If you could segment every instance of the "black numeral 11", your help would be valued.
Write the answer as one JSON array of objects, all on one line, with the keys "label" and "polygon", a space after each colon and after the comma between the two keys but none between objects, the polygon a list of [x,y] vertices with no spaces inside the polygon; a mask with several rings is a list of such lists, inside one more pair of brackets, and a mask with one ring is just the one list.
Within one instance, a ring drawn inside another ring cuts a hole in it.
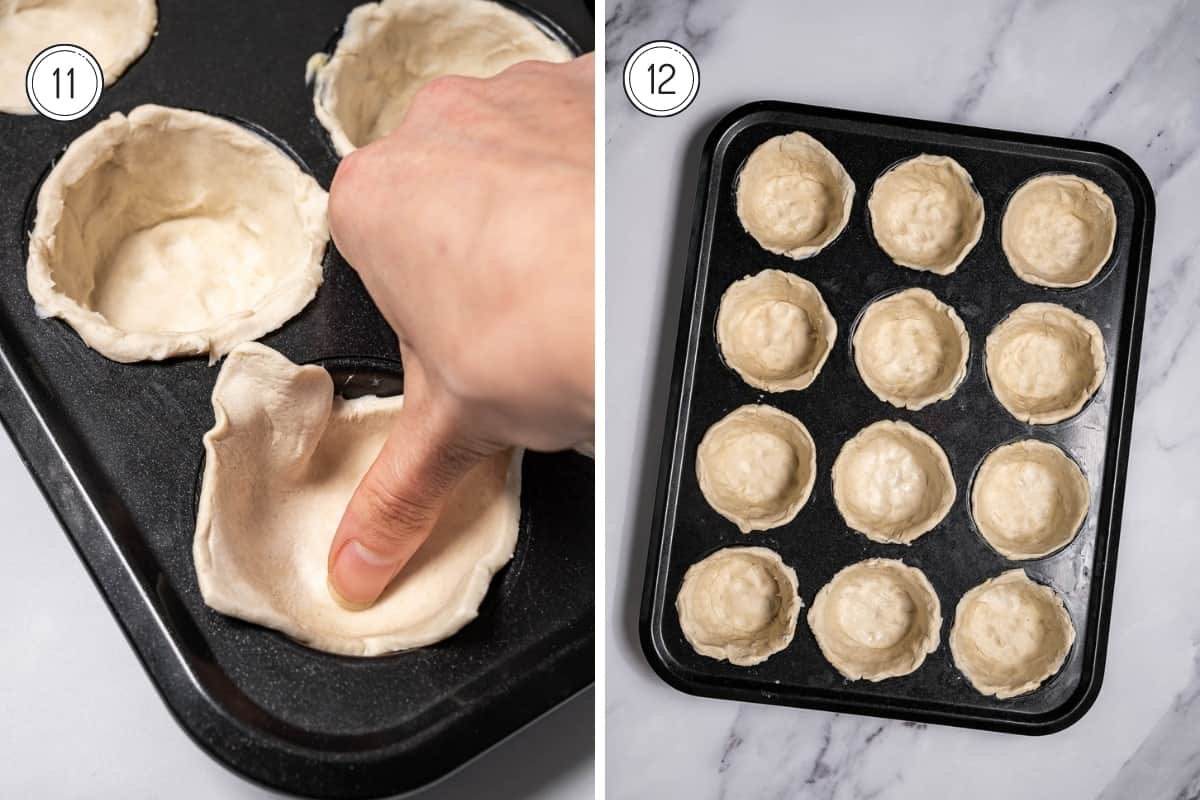
[{"label": "black numeral 11", "polygon": [[[74,98],[75,88],[74,74],[75,72],[74,67],[71,67],[67,70],[68,92],[70,98]],[[56,99],[61,99],[61,69],[56,67],[53,72],[55,78],[56,90]]]}]

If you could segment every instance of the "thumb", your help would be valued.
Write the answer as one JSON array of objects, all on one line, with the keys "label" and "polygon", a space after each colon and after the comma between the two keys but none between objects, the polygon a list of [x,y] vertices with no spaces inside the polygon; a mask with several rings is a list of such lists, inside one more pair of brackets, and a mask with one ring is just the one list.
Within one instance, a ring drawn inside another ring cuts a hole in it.
[{"label": "thumb", "polygon": [[354,493],[337,529],[329,554],[329,587],[335,600],[350,610],[362,610],[373,604],[431,534],[446,499],[467,472],[488,453],[464,445],[449,414],[438,404],[423,403],[420,395],[409,395],[382,449]]}]

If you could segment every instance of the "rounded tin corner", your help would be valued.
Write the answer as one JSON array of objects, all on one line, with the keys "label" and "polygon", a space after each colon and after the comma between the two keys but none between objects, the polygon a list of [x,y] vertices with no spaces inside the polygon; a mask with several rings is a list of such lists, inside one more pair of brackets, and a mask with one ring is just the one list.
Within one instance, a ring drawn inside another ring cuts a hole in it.
[{"label": "rounded tin corner", "polygon": [[1149,221],[1153,219],[1156,211],[1155,192],[1152,182],[1140,164],[1130,155],[1125,151],[1115,146],[1102,142],[1088,140],[1074,143],[1084,145],[1095,152],[1119,164],[1128,174],[1132,181],[1131,190],[1137,188],[1138,192],[1131,192],[1142,205]]},{"label": "rounded tin corner", "polygon": [[[673,667],[674,661],[667,652],[660,636],[656,636],[653,620],[643,616],[639,621],[639,641],[643,656],[655,674],[668,686],[677,691],[690,696],[714,699],[727,699],[720,693],[701,684],[698,684],[682,675]],[[754,702],[754,700],[738,696],[730,698],[740,701]]]},{"label": "rounded tin corner", "polygon": [[1080,686],[1060,707],[1043,718],[1033,721],[1017,732],[1033,736],[1044,736],[1056,734],[1073,726],[1089,713],[1097,700],[1103,685],[1103,653],[1096,670],[1088,681]]}]

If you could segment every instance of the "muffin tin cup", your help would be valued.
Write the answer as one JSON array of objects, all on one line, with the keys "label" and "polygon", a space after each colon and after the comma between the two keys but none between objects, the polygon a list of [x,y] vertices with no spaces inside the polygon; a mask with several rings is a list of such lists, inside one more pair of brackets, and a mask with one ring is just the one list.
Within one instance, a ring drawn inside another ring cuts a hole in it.
[{"label": "muffin tin cup", "polygon": [[[594,14],[594,3],[577,0],[490,0],[495,3],[526,18],[547,36],[561,42],[577,58],[592,50],[593,31],[582,26],[592,23],[590,15]],[[330,133],[317,117],[313,108],[313,93],[315,89],[315,74],[306,69],[304,79],[308,89],[312,128],[323,142],[327,153],[336,163],[343,158],[336,150]],[[347,5],[341,21],[333,32],[320,47],[313,49],[310,55],[320,53],[329,58],[334,55],[345,31],[345,17],[353,8],[368,2],[380,2],[380,0],[361,0]]]},{"label": "muffin tin cup", "polygon": [[[1153,191],[1137,163],[1118,150],[1100,144],[776,102],[756,102],[735,110],[716,125],[705,144],[682,302],[640,623],[643,652],[666,682],[685,692],[706,696],[1029,734],[1056,732],[1078,720],[1095,701],[1103,677],[1154,217]],[[790,646],[748,669],[704,658],[687,646],[673,606],[686,568],[724,546],[772,547],[797,572],[801,597],[807,605],[839,569],[867,558],[896,558],[926,573],[944,609],[940,645],[915,672],[876,683],[846,680],[824,659],[808,626],[801,623]],[[817,480],[811,497],[793,521],[773,530],[743,535],[707,505],[695,481],[695,449],[708,427],[736,407],[763,402],[793,415],[809,428],[817,448]],[[948,643],[958,599],[981,582],[1017,567],[1061,594],[1079,635],[1062,669],[1034,692],[1003,701],[979,694],[953,664]],[[931,435],[947,453],[957,486],[955,502],[944,520],[909,546],[874,543],[848,527],[834,505],[830,470],[843,444],[867,425],[885,419],[904,420]],[[1023,302],[1057,302],[1096,321],[1103,334],[1109,369],[1097,393],[1078,414],[1057,424],[1029,426],[1010,416],[991,392],[984,367],[984,343],[992,328]],[[733,281],[769,267],[793,272],[816,284],[840,327],[834,350],[814,384],[801,391],[767,394],[749,386],[722,361],[714,332],[720,296]],[[797,130],[812,134],[836,155],[858,186],[849,225],[824,251],[800,263],[767,252],[743,231],[736,214],[734,190],[739,169],[754,148],[769,138]],[[998,445],[1030,436],[1056,444],[1080,465],[1091,487],[1091,509],[1071,544],[1044,558],[1014,563],[999,554],[976,532],[969,509],[970,485],[981,461]],[[881,296],[908,287],[925,287],[956,310],[968,330],[971,345],[966,376],[952,397],[913,412],[876,399],[856,371],[849,341],[862,309]],[[1051,290],[1023,282],[1011,270],[1000,247],[1000,223],[1008,198],[1027,178],[1049,171],[1079,174],[1100,184],[1115,202],[1118,224],[1113,254],[1096,279],[1081,288]],[[896,266],[871,236],[865,203],[870,185],[892,164],[922,153],[952,156],[969,172],[984,201],[985,219],[980,241],[954,273],[946,277]]]},{"label": "muffin tin cup", "polygon": [[[524,460],[520,543],[513,561],[495,576],[477,618],[452,638],[432,646],[370,659],[336,656],[307,648],[276,632],[219,614],[203,604],[192,561],[196,493],[203,457],[202,437],[214,422],[210,397],[219,369],[202,356],[119,365],[92,351],[63,321],[38,319],[24,282],[29,204],[49,166],[70,142],[112,113],[153,102],[235,119],[272,140],[328,188],[338,163],[314,114],[304,67],[358,4],[352,0],[273,0],[267,2],[159,0],[159,31],[145,54],[105,91],[96,109],[84,118],[64,124],[35,116],[0,115],[0,321],[0,418],[168,708],[196,743],[230,770],[280,792],[315,797],[363,798],[391,796],[432,783],[592,683],[594,671],[593,541],[577,533],[593,527],[593,464],[579,454],[531,454]],[[323,262],[324,283],[303,311],[260,340],[297,363],[322,363],[348,392],[396,391],[400,370],[395,337],[346,261],[330,246]],[[592,46],[593,19],[584,2],[525,0],[515,5],[584,51]]]}]

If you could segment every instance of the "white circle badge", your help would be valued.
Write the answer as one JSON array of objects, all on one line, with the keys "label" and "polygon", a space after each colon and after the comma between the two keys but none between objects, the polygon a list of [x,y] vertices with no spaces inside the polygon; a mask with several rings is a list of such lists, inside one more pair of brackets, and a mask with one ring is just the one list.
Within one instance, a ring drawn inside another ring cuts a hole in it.
[{"label": "white circle badge", "polygon": [[624,70],[624,86],[627,97],[634,106],[648,115],[662,117],[675,115],[686,109],[695,98],[699,87],[699,70],[695,59],[687,49],[673,42],[663,40],[646,43],[633,52],[626,62]]},{"label": "white circle badge", "polygon": [[61,121],[73,120],[84,116],[97,105],[104,85],[103,73],[99,63],[89,52],[76,45],[58,43],[43,50],[31,61],[26,74],[26,90],[29,101],[37,112],[46,117]]}]

